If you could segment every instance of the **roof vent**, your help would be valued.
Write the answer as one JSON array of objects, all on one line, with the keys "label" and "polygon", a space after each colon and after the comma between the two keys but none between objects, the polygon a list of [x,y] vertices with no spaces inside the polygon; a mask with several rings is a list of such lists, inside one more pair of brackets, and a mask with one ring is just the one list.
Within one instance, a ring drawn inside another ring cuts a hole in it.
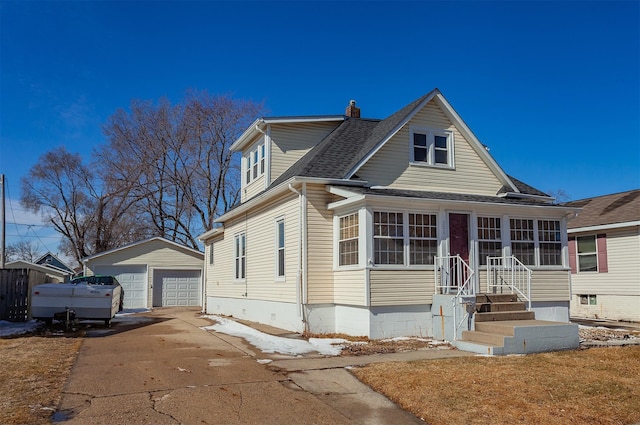
[{"label": "roof vent", "polygon": [[345,111],[345,114],[347,117],[360,118],[360,108],[356,107],[356,101],[354,100],[350,100],[349,104]]}]

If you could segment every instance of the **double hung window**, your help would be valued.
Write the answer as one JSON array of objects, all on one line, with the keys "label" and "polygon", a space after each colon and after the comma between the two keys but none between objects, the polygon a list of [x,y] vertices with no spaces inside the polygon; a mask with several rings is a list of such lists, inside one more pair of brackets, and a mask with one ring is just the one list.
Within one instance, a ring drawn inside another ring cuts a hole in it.
[{"label": "double hung window", "polygon": [[510,219],[511,237],[511,246],[512,254],[520,260],[524,264],[534,266],[535,264],[535,246],[533,220],[529,219],[515,219]]},{"label": "double hung window", "polygon": [[502,257],[502,246],[501,219],[498,217],[477,217],[478,233],[479,265],[487,265],[487,257]]},{"label": "double hung window", "polygon": [[562,265],[562,246],[561,237],[560,222],[553,220],[538,220],[538,238],[540,254],[540,266],[555,265]]},{"label": "double hung window", "polygon": [[578,270],[580,272],[598,272],[597,244],[596,241],[596,235],[591,235],[587,236],[580,236],[576,238],[577,242],[577,248]]},{"label": "double hung window", "polygon": [[340,266],[357,265],[359,256],[359,246],[358,242],[359,232],[359,224],[358,213],[348,215],[339,218],[339,257],[338,261]]},{"label": "double hung window", "polygon": [[285,224],[284,219],[276,220],[276,278],[284,279],[285,275]]},{"label": "double hung window", "polygon": [[247,154],[244,158],[245,174],[245,183],[248,184],[260,177],[265,173],[265,143],[263,138],[262,141],[258,144],[250,151]]},{"label": "double hung window", "polygon": [[243,233],[235,236],[234,241],[235,272],[235,280],[244,280],[246,273],[246,235]]},{"label": "double hung window", "polygon": [[434,214],[424,214],[408,213],[409,239],[409,263],[418,265],[429,264],[434,264],[434,258],[437,254],[437,216]]},{"label": "double hung window", "polygon": [[374,212],[374,262],[377,264],[404,264],[404,226],[403,213],[389,212]]}]

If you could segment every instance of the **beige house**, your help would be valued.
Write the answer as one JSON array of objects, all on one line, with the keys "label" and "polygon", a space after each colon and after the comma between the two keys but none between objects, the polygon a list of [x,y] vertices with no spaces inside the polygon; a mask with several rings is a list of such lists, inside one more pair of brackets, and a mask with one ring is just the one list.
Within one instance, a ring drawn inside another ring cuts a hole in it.
[{"label": "beige house", "polygon": [[[205,303],[207,312],[231,315],[295,331],[338,332],[375,338],[408,335],[434,335],[445,320],[437,296],[454,296],[459,307],[471,293],[504,291],[505,269],[518,269],[518,279],[524,279],[524,286],[517,287],[537,319],[569,321],[570,279],[567,239],[567,221],[578,209],[555,204],[550,196],[512,177],[503,171],[437,88],[383,120],[361,118],[359,109],[352,100],[343,115],[263,118],[256,120],[231,147],[242,154],[241,204],[217,219],[218,226],[199,237],[205,244]],[[509,291],[514,289],[517,283],[509,277]]]},{"label": "beige house", "polygon": [[87,257],[82,260],[85,275],[114,275],[123,287],[125,293],[124,302],[124,309],[145,309],[155,307],[178,306],[202,306],[202,297],[203,253],[160,237],[156,237]]},{"label": "beige house", "polygon": [[596,318],[612,320],[640,321],[640,189],[630,191],[585,199],[570,202],[564,205],[582,208],[577,218],[569,222],[569,249],[572,283],[571,316],[579,318]]}]

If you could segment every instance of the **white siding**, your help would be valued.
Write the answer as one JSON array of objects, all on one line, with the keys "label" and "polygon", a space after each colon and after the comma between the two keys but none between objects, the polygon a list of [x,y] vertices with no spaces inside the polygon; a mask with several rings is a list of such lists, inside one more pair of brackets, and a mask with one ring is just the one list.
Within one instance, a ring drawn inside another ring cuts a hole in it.
[{"label": "white siding", "polygon": [[371,306],[403,305],[426,304],[431,304],[433,300],[434,288],[434,270],[370,270],[370,279]]},{"label": "white siding", "polygon": [[367,304],[366,295],[366,270],[362,269],[352,269],[350,270],[339,270],[334,273],[334,303],[339,304],[360,306],[364,306]]},{"label": "white siding", "polygon": [[307,276],[308,302],[312,304],[321,303],[330,303],[334,301],[334,285],[332,269],[333,265],[333,230],[332,213],[326,209],[326,205],[330,200],[330,196],[322,186],[315,186],[307,185],[307,232],[308,244],[307,263],[308,271]]},{"label": "white siding", "polygon": [[[214,241],[214,266],[207,266],[207,296],[240,298],[290,302],[296,302],[296,278],[298,267],[298,232],[299,226],[298,197],[291,193],[273,203],[252,211],[245,216],[226,223],[224,235]],[[276,280],[276,221],[279,217],[285,219],[285,281]],[[234,236],[243,232],[246,236],[246,277],[244,281],[235,281]]]},{"label": "white siding", "polygon": [[[357,173],[359,177],[375,185],[406,189],[414,189],[443,192],[465,193],[485,195],[495,195],[503,185],[458,130],[453,125],[433,100],[420,111],[369,160]],[[410,148],[409,143],[409,129],[411,125],[441,129],[453,131],[455,143],[454,150],[455,158],[454,163],[455,169],[409,165]]]},{"label": "white siding", "polygon": [[[595,317],[614,320],[640,320],[640,227],[634,226],[625,228],[597,232],[581,233],[571,233],[572,236],[590,235],[606,233],[607,255],[608,272],[604,273],[585,272],[572,274],[572,293],[571,308],[572,316],[581,317]],[[580,305],[580,295],[596,295],[597,305]]]},{"label": "white siding", "polygon": [[244,187],[241,194],[241,202],[245,202],[249,199],[262,192],[265,190],[265,176],[263,175],[258,178],[254,180],[249,184]]},{"label": "white siding", "polygon": [[270,126],[271,148],[271,183],[275,180],[285,171],[336,128],[343,121],[335,121],[333,122],[301,123],[297,124],[274,124]]}]

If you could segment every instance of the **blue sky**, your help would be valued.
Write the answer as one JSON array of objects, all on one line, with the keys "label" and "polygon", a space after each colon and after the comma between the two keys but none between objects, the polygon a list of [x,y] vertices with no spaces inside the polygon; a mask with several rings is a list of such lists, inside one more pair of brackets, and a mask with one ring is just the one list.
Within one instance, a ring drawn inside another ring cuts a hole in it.
[{"label": "blue sky", "polygon": [[364,117],[383,118],[437,86],[506,172],[546,192],[562,190],[575,199],[640,188],[640,1],[498,2],[469,1],[439,2],[374,2],[52,1],[0,1],[0,172],[6,175],[9,198],[7,234],[9,243],[26,237],[43,245],[42,250],[58,250],[55,234],[19,207],[19,180],[46,151],[61,145],[88,158],[93,148],[104,142],[101,127],[118,108],[127,108],[131,99],[180,101],[189,88],[264,102],[272,116],[342,114],[350,99],[355,99]]}]

